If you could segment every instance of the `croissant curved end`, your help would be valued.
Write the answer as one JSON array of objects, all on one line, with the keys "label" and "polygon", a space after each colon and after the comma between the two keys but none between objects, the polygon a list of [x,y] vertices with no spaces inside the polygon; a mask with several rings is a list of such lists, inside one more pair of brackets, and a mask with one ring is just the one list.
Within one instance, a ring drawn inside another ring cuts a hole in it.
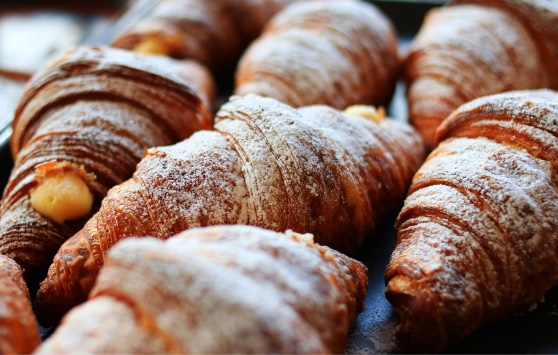
[{"label": "croissant curved end", "polygon": [[[98,269],[95,265],[92,248],[85,231],[82,230],[66,241],[61,247],[49,269],[47,278],[41,282],[36,296],[37,314],[37,318],[42,325],[48,326],[54,324],[59,321],[59,317],[67,312],[69,309],[85,300],[95,281],[98,273]],[[62,287],[58,286],[61,284],[65,285]]]},{"label": "croissant curved end", "polygon": [[[430,331],[431,326],[438,326],[431,324],[432,319],[421,318],[424,323],[418,322],[406,322],[405,319],[414,318],[420,315],[436,312],[432,307],[437,296],[435,293],[428,293],[428,289],[423,287],[418,286],[411,276],[400,274],[393,277],[389,282],[386,289],[386,295],[390,301],[398,304],[398,307],[394,309],[396,318],[400,320],[397,325],[397,345],[401,348],[398,350],[407,350],[411,347],[414,351],[421,352],[428,350],[433,352],[433,348],[423,349],[420,348],[421,344],[428,344],[433,347],[442,346],[446,341],[444,334],[436,333],[435,337],[428,340],[424,340],[432,336]],[[431,300],[431,302],[423,300]],[[442,350],[441,348],[436,350]]]}]

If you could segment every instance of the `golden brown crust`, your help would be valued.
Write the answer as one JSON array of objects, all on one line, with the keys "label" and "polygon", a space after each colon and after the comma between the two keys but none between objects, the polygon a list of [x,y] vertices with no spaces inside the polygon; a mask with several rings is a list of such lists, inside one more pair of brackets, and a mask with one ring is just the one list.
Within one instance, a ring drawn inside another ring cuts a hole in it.
[{"label": "golden brown crust", "polygon": [[110,190],[99,211],[82,230],[63,245],[38,293],[37,302],[42,321],[62,315],[51,311],[56,308],[67,308],[82,301],[87,294],[108,249],[119,240],[131,236],[146,235],[165,238],[192,227],[223,224],[248,224],[278,231],[291,230],[314,233],[317,242],[348,253],[355,252],[382,219],[405,193],[411,177],[423,160],[426,151],[419,136],[406,124],[386,119],[380,124],[364,118],[350,116],[325,105],[296,110],[273,99],[249,95],[231,99],[217,114],[215,130],[198,132],[179,144],[149,150],[131,179]]},{"label": "golden brown crust", "polygon": [[556,89],[558,84],[558,5],[555,1],[541,0],[452,0],[450,4],[474,4],[501,9],[511,14],[516,17],[525,24],[526,29],[531,33],[534,38],[538,39],[538,47],[542,60],[543,65],[553,88]]},{"label": "golden brown crust", "polygon": [[552,137],[556,135],[556,121],[555,116],[558,111],[558,96],[555,91],[547,90],[534,90],[532,91],[518,91],[492,95],[488,97],[479,98],[461,106],[453,112],[450,119],[443,121],[437,132],[437,140],[442,141],[449,137],[475,137],[482,136],[514,148],[527,151],[533,156],[547,161],[553,165],[554,169],[558,169],[558,146]]},{"label": "golden brown crust", "polygon": [[405,351],[418,352],[440,351],[459,342],[481,326],[527,309],[558,282],[558,204],[558,188],[556,150],[558,143],[558,93],[544,90],[503,93],[480,98],[463,105],[448,117],[437,131],[440,142],[416,174],[396,224],[398,235],[397,243],[386,272],[386,295],[392,303],[399,322],[396,330],[399,344]]},{"label": "golden brown crust", "polygon": [[[68,353],[77,352],[112,353],[118,352],[133,353],[139,350],[157,353],[342,353],[346,346],[348,332],[358,313],[362,310],[367,286],[367,270],[363,264],[329,248],[314,244],[309,237],[290,232],[283,234],[251,226],[234,225],[190,229],[171,238],[164,242],[153,238],[130,238],[111,249],[94,288],[87,302],[71,311],[52,336],[46,340],[37,353]],[[109,322],[99,316],[109,317]]]},{"label": "golden brown crust", "polygon": [[235,94],[240,95],[251,93],[274,98],[295,107],[299,107],[314,104],[325,104],[342,109],[354,104],[388,105],[393,94],[399,68],[399,62],[396,32],[389,19],[372,4],[359,1],[311,1],[291,4],[274,16],[266,26],[261,36],[251,43],[240,59],[235,76]]},{"label": "golden brown crust", "polygon": [[273,15],[286,5],[297,0],[271,0],[267,1],[253,0],[163,0],[158,2],[146,17],[114,39],[112,46],[132,50],[136,48],[144,42],[153,40],[162,46],[166,55],[181,59],[185,58],[197,60],[216,72],[233,69],[238,58],[249,42],[259,35],[263,27]]},{"label": "golden brown crust", "polygon": [[187,58],[195,60],[213,69],[223,65],[223,59],[237,55],[240,46],[238,38],[235,32],[235,26],[228,15],[226,9],[226,1],[174,0],[166,0],[158,2],[152,11],[145,18],[116,38],[112,45],[114,47],[132,50],[143,41],[150,38],[155,38],[163,44],[167,51],[167,55],[176,58]]},{"label": "golden brown crust", "polygon": [[66,238],[74,234],[93,213],[81,219],[63,224],[56,223],[34,210],[29,201],[29,192],[38,184],[34,177],[38,168],[46,163],[53,162],[71,165],[75,171],[82,171],[87,175],[86,184],[95,197],[95,209],[110,187],[130,177],[147,147],[172,143],[185,138],[196,130],[210,128],[212,119],[211,107],[215,90],[212,78],[207,70],[193,62],[178,63],[165,58],[139,56],[119,49],[96,47],[79,47],[70,49],[36,74],[27,86],[15,114],[10,144],[14,158],[14,166],[2,198],[0,228],[0,252],[12,257],[29,272],[44,272],[58,248]]},{"label": "golden brown crust", "polygon": [[441,8],[437,8],[428,13],[418,34],[411,45],[405,60],[405,75],[408,86],[407,96],[410,122],[422,133],[429,147],[435,147],[435,128],[457,107],[475,98],[506,91],[545,88],[558,88],[558,25],[558,7],[551,1],[539,0],[535,1],[517,0],[508,1],[498,0],[485,1],[459,0]]},{"label": "golden brown crust", "polygon": [[1,307],[0,318],[0,352],[4,354],[30,354],[39,346],[40,342],[39,328],[36,321],[32,308],[31,300],[27,286],[23,277],[23,271],[17,263],[4,255],[0,255],[0,303]]}]

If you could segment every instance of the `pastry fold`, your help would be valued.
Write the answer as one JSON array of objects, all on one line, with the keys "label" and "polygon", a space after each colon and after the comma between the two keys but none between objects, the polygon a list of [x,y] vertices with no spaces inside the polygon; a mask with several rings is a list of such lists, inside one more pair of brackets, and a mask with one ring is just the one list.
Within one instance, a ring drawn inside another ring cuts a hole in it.
[{"label": "pastry fold", "polygon": [[70,311],[55,331],[38,349],[37,354],[64,353],[190,353],[194,354],[241,353],[265,354],[270,353],[343,353],[346,346],[348,333],[357,315],[363,308],[367,284],[367,270],[363,264],[329,248],[314,244],[310,234],[301,235],[290,231],[279,233],[252,226],[231,225],[191,229],[163,241],[153,238],[129,238],[115,245],[108,253],[107,259],[88,301]]},{"label": "pastry fold", "polygon": [[199,62],[211,69],[214,74],[223,74],[234,68],[239,57],[249,43],[261,33],[262,29],[271,17],[287,5],[298,0],[158,0],[146,16],[114,38],[111,45],[115,47],[142,52],[157,53],[179,59],[191,59]]},{"label": "pastry fold", "polygon": [[240,95],[250,93],[274,98],[294,107],[298,107],[316,104],[324,104],[341,109],[356,104],[368,104],[378,106],[387,106],[393,95],[400,68],[397,33],[389,18],[382,13],[375,5],[362,1],[322,1],[296,2],[286,7],[272,17],[260,36],[250,44],[240,59],[235,75],[235,94]]},{"label": "pastry fold", "polygon": [[558,89],[558,4],[551,0],[455,0],[442,7],[433,9],[426,16],[405,57],[404,74],[407,85],[407,97],[410,122],[419,130],[430,147],[434,146],[436,128],[449,114],[461,105],[478,97],[509,91],[547,88]]},{"label": "pastry fold", "polygon": [[[69,237],[77,232],[96,211],[109,188],[129,178],[147,148],[177,142],[187,137],[197,130],[212,128],[212,107],[215,91],[213,79],[205,68],[193,61],[178,62],[167,58],[140,56],[123,50],[106,47],[84,47],[70,48],[43,68],[29,81],[16,110],[12,125],[13,131],[10,142],[14,163],[0,206],[0,252],[14,259],[29,273],[43,275],[60,245]],[[79,192],[65,193],[66,198],[61,197],[63,190],[52,192],[45,202],[56,201],[59,209],[86,195],[91,195],[92,204],[80,214],[65,219],[56,208],[42,209],[32,202],[32,193],[49,178],[56,180],[70,175],[84,186]]]},{"label": "pastry fold", "polygon": [[558,93],[547,90],[509,92],[482,97],[461,106],[442,123],[437,134],[440,142],[416,174],[396,224],[397,243],[386,271],[386,295],[392,304],[398,321],[396,332],[399,345],[407,351],[418,352],[441,351],[460,342],[480,327],[526,310],[545,295],[558,281]]},{"label": "pastry fold", "polygon": [[382,220],[400,205],[412,176],[424,159],[425,149],[421,138],[408,124],[386,118],[378,122],[321,105],[295,109],[276,100],[254,95],[233,98],[219,110],[213,131],[199,131],[180,143],[149,149],[132,178],[110,190],[99,211],[71,238],[60,248],[37,295],[37,308],[41,322],[47,324],[63,314],[74,305],[85,300],[94,282],[107,250],[118,241],[127,237],[146,235],[164,239],[192,227],[227,224],[247,224],[281,232],[289,229],[301,233],[312,233],[318,243],[349,254],[355,253]]}]

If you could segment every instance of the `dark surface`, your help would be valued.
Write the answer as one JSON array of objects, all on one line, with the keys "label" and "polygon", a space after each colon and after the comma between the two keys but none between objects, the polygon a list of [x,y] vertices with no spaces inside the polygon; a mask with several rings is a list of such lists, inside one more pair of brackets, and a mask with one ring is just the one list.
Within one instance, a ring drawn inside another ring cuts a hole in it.
[{"label": "dark surface", "polygon": [[420,27],[425,13],[432,8],[444,4],[447,0],[368,0],[375,5],[392,20],[399,34],[404,35],[414,35]]},{"label": "dark surface", "polygon": [[[389,353],[394,352],[392,341],[393,323],[391,306],[384,296],[384,275],[385,267],[395,243],[395,233],[393,227],[395,220],[395,216],[386,219],[375,235],[371,236],[357,257],[369,267],[369,287],[366,300],[366,309],[359,315],[351,332],[347,352],[356,354],[373,353]],[[522,315],[516,315],[497,323],[480,329],[461,344],[446,351],[448,353],[558,353],[558,289],[555,288],[548,293],[535,309]],[[373,2],[392,19],[401,37],[402,47],[406,46],[420,25],[425,12],[438,2],[389,1],[378,0]],[[4,186],[10,170],[13,165],[6,142],[0,142],[0,162],[2,166],[0,173],[0,186]],[[395,118],[404,120],[406,112],[404,96],[404,88],[400,83],[389,112]],[[114,34],[124,22],[120,22],[112,30]],[[126,23],[138,14],[132,13]],[[49,334],[49,329],[42,329],[45,335]]]}]

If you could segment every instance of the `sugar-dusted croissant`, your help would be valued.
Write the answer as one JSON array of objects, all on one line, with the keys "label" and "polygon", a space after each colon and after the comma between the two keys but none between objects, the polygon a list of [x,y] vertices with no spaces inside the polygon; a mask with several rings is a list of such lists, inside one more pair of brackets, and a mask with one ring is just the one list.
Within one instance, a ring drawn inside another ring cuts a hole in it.
[{"label": "sugar-dusted croissant", "polygon": [[508,92],[479,98],[461,106],[443,122],[438,131],[439,143],[415,176],[403,208],[396,223],[397,243],[386,272],[387,296],[399,321],[396,332],[400,346],[413,352],[440,351],[459,342],[483,325],[500,320],[514,313],[524,311],[542,297],[558,280],[558,93],[546,90]]},{"label": "sugar-dusted croissant", "polygon": [[127,237],[148,235],[160,238],[167,238],[188,228],[222,224],[249,224],[281,232],[290,229],[297,232],[314,234],[317,242],[347,253],[355,252],[384,216],[401,203],[411,178],[425,157],[425,149],[420,136],[406,123],[385,119],[379,123],[325,106],[310,106],[297,110],[270,98],[248,95],[233,98],[222,107],[216,117],[215,130],[197,132],[187,139],[175,145],[150,149],[131,179],[110,190],[98,213],[86,223],[85,227],[61,247],[37,294],[37,310],[42,324],[52,323],[69,308],[85,299],[92,286],[107,250],[119,240]]},{"label": "sugar-dusted croissant", "polygon": [[29,291],[23,277],[23,271],[19,265],[12,259],[4,255],[0,255],[0,353],[5,354],[28,354],[33,352],[40,344],[40,335],[39,328],[32,307]]},{"label": "sugar-dusted croissant", "polygon": [[207,66],[214,72],[220,72],[229,69],[233,69],[238,58],[249,42],[259,35],[263,27],[274,14],[288,4],[296,0],[159,0],[153,8],[145,17],[116,37],[112,42],[112,46],[141,52],[157,53],[180,59],[185,58],[194,59]]},{"label": "sugar-dusted croissant", "polygon": [[404,68],[408,89],[409,120],[422,134],[430,148],[434,145],[436,127],[458,106],[475,98],[506,91],[545,88],[558,89],[558,3],[546,0],[454,0],[444,7],[433,9],[426,17],[422,26],[410,47],[405,60]]},{"label": "sugar-dusted croissant", "polygon": [[240,59],[235,76],[235,94],[240,95],[252,93],[277,99],[294,107],[298,107],[316,104],[325,104],[341,109],[357,104],[387,105],[393,95],[399,68],[398,44],[396,31],[388,18],[372,4],[362,1],[308,1],[291,4],[274,16],[266,26],[262,35],[252,42]]},{"label": "sugar-dusted croissant", "polygon": [[189,229],[165,241],[152,238],[130,238],[119,243],[110,250],[105,264],[87,302],[71,310],[55,331],[38,349],[37,354],[105,353],[178,353],[183,354],[252,353],[259,354],[282,353],[311,353],[316,354],[343,353],[347,343],[348,333],[358,313],[363,309],[368,280],[366,267],[361,263],[334,250],[314,243],[310,234],[303,235],[288,231],[283,234],[252,226],[229,225]]},{"label": "sugar-dusted croissant", "polygon": [[196,130],[210,128],[213,115],[211,108],[215,88],[212,77],[205,68],[194,62],[178,62],[167,58],[139,56],[120,49],[96,47],[76,47],[68,50],[36,74],[28,84],[15,113],[11,142],[14,165],[0,205],[0,252],[15,259],[29,273],[45,273],[60,245],[69,237],[76,233],[98,208],[108,189],[130,177],[146,148],[180,141]]}]

